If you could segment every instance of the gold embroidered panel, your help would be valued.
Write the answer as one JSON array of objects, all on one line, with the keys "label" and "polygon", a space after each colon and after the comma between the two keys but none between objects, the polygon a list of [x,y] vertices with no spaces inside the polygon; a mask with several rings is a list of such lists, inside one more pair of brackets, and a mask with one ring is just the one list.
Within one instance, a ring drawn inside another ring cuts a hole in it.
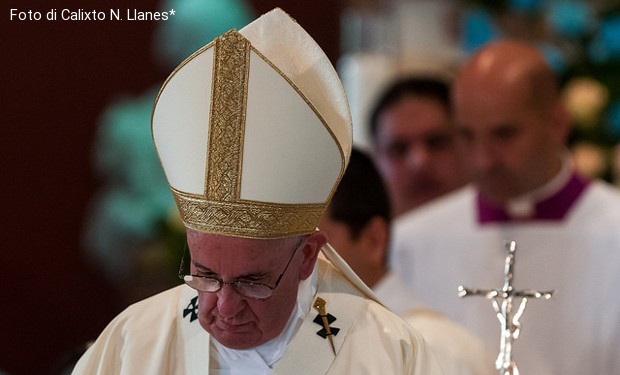
[{"label": "gold embroidered panel", "polygon": [[232,30],[217,38],[215,42],[215,54],[209,136],[207,175],[205,182],[205,192],[208,200],[231,201],[238,199],[240,195],[240,178],[241,174],[247,90],[248,82],[250,43],[236,31]]},{"label": "gold embroidered panel", "polygon": [[316,227],[322,216],[325,207],[323,204],[301,205],[270,204],[250,201],[226,202],[206,200],[202,197],[195,196],[172,190],[184,224],[198,231],[243,237],[258,238],[278,238],[311,233],[315,231]]}]

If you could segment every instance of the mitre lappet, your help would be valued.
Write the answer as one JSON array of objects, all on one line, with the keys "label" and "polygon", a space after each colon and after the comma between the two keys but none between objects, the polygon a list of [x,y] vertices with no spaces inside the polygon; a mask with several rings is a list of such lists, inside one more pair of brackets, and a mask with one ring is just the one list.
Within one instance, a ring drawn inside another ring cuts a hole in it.
[{"label": "mitre lappet", "polygon": [[152,115],[152,132],[158,154],[185,226],[202,232],[241,237],[265,239],[307,234],[314,231],[348,163],[352,140],[350,111],[344,91],[336,72],[325,54],[312,38],[288,15],[280,9],[274,9],[238,31],[232,30],[220,36],[190,56],[173,71],[160,90]]}]

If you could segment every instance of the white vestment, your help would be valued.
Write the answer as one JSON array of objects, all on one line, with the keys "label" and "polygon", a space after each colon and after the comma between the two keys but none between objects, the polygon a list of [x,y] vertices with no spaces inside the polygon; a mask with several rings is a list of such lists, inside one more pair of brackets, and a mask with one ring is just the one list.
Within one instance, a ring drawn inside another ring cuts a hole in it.
[{"label": "white vestment", "polygon": [[515,290],[530,289],[541,291],[558,290],[551,300],[529,300],[521,320],[522,329],[513,346],[513,357],[522,374],[603,375],[620,374],[620,301],[618,290],[620,283],[620,193],[608,184],[593,181],[578,198],[562,220],[541,220],[499,223],[495,222],[480,223],[477,218],[477,193],[473,187],[466,187],[407,215],[395,223],[394,244],[392,255],[392,268],[401,275],[414,294],[430,307],[461,323],[482,339],[493,354],[499,353],[500,325],[490,301],[482,297],[457,298],[457,286],[484,289],[501,289],[504,281],[505,241],[515,240],[517,245],[513,284]]},{"label": "white vestment", "polygon": [[408,288],[399,276],[392,272],[388,272],[375,286],[373,290],[381,302],[415,328],[423,336],[442,368],[445,375],[497,375],[494,363],[481,340],[468,331],[462,326],[440,314],[427,308],[409,292]]},{"label": "white vestment", "polygon": [[[323,326],[312,321],[318,316],[314,309],[309,310],[280,358],[273,367],[272,374],[314,375],[319,374],[442,374],[441,369],[420,334],[401,319],[374,300],[371,292],[329,246],[325,246],[317,262],[318,273],[317,296],[326,300],[326,312],[336,318],[330,325],[340,330],[333,338],[336,356],[333,352],[328,340],[317,334]],[[166,291],[129,307],[112,321],[76,365],[73,374],[102,375],[119,374],[128,375],[151,374],[172,375],[209,374],[210,336],[200,325],[197,319],[191,319],[196,309],[195,299],[197,292],[184,285]],[[227,373],[239,373],[233,369]]]}]

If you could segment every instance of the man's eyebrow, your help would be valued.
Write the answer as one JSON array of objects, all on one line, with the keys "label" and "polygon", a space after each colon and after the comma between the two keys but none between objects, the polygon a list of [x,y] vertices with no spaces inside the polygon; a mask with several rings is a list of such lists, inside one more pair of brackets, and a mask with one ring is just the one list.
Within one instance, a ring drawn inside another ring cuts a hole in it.
[{"label": "man's eyebrow", "polygon": [[197,262],[193,261],[192,262],[193,266],[197,269],[202,272],[216,274],[216,273],[209,268]]},{"label": "man's eyebrow", "polygon": [[237,276],[235,279],[239,279],[258,280],[263,279],[267,277],[270,273],[271,272],[259,272],[255,273],[249,273]]},{"label": "man's eyebrow", "polygon": [[[272,273],[273,272],[256,272],[252,273],[248,273],[236,276],[235,279],[261,279],[266,277]],[[218,274],[209,268],[197,262],[193,262],[194,267],[200,272],[214,275],[218,275]]]}]

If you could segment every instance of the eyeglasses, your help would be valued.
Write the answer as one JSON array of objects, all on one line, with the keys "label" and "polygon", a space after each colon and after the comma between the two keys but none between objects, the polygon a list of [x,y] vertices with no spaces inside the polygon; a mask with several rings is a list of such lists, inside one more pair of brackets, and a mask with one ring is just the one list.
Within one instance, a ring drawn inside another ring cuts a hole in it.
[{"label": "eyeglasses", "polygon": [[271,297],[287,270],[295,254],[302,244],[303,237],[296,246],[284,269],[277,279],[273,287],[269,285],[261,283],[248,281],[238,281],[226,282],[219,278],[190,274],[185,274],[184,269],[184,263],[185,253],[188,252],[187,244],[182,257],[179,272],[179,276],[187,285],[196,290],[203,292],[215,293],[222,289],[224,285],[228,285],[234,288],[240,294],[246,297],[254,299],[266,299]]}]

